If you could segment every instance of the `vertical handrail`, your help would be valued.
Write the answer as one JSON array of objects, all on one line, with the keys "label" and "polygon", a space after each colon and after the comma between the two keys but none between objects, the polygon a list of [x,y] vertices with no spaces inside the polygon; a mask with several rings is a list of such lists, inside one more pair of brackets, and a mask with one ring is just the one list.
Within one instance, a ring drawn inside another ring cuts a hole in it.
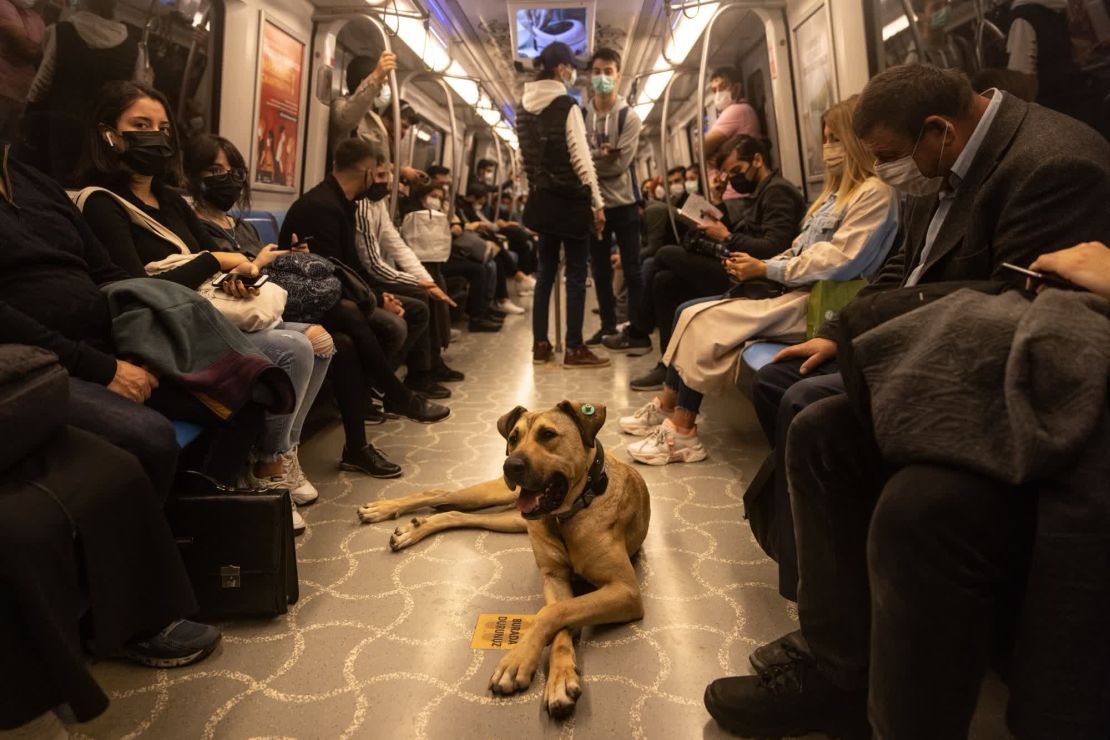
[{"label": "vertical handrail", "polygon": [[919,63],[926,63],[925,48],[925,44],[919,28],[917,26],[916,19],[911,2],[911,0],[901,0],[903,12],[909,23],[909,27],[914,44],[917,49]]},{"label": "vertical handrail", "polygon": [[450,131],[452,158],[451,166],[452,190],[448,195],[449,204],[447,214],[449,224],[453,222],[455,214],[455,196],[458,191],[458,184],[462,175],[461,171],[463,154],[458,143],[458,134],[456,112],[452,90],[447,84],[441,74],[429,71],[414,71],[406,75],[400,82],[400,86],[397,91],[398,99],[410,82],[419,77],[426,77],[436,80],[443,91],[446,100]]},{"label": "vertical handrail", "polygon": [[[660,127],[660,134],[661,146],[660,157],[662,169],[662,179],[667,207],[667,212],[671,223],[673,236],[677,239],[678,235],[677,224],[674,213],[675,209],[670,201],[671,196],[668,179],[669,166],[668,161],[668,116],[672,86],[682,71],[675,71],[665,87],[663,94]],[[705,190],[706,196],[709,190]]]},{"label": "vertical handrail", "polygon": [[491,126],[490,131],[492,135],[496,157],[496,167],[494,181],[495,190],[494,197],[490,198],[490,204],[488,208],[488,215],[492,221],[496,222],[496,218],[499,208],[500,192],[501,174],[503,170],[503,158],[500,138]]},{"label": "vertical handrail", "polygon": [[[393,157],[398,170],[392,179],[391,185],[390,214],[391,220],[395,221],[399,205],[400,164],[402,136],[401,125],[400,89],[395,68],[389,72],[389,81],[392,92],[391,101],[393,124]],[[378,31],[382,39],[383,53],[392,53],[392,47],[388,33],[382,21],[375,16],[367,14],[362,16],[368,20]]]}]

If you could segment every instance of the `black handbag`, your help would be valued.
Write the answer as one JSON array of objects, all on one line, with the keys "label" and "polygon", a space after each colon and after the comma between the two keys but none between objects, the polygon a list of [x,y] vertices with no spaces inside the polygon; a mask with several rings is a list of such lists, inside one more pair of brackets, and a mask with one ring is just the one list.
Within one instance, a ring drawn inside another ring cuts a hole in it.
[{"label": "black handbag", "polygon": [[198,618],[204,620],[271,617],[286,613],[289,605],[299,598],[298,576],[291,516],[292,505],[288,490],[278,491],[228,488],[201,474],[190,471],[184,474],[178,493],[167,502],[166,513],[200,606]]},{"label": "black handbag", "polygon": [[377,301],[371,287],[358,272],[338,259],[333,257],[328,258],[335,266],[335,275],[340,281],[342,298],[353,301],[367,312],[377,306]]}]

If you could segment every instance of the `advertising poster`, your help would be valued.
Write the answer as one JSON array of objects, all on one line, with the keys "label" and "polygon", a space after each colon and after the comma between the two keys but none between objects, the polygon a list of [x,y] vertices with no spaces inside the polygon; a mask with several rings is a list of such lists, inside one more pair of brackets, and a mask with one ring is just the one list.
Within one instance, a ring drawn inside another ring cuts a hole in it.
[{"label": "advertising poster", "polygon": [[254,155],[254,183],[266,189],[295,190],[298,172],[299,135],[302,112],[301,97],[305,44],[267,19],[263,18],[260,42],[260,76],[257,115],[257,139]]},{"label": "advertising poster", "polygon": [[807,182],[820,181],[825,173],[822,153],[823,135],[821,119],[823,113],[836,99],[835,77],[827,11],[822,5],[794,29],[798,76],[799,105]]}]

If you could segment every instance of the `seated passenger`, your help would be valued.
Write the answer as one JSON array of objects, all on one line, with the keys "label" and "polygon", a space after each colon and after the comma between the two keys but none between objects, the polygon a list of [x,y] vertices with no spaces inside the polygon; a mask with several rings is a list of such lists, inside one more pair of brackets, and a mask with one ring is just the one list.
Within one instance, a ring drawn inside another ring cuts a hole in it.
[{"label": "seated passenger", "polygon": [[[485,239],[500,243],[498,237],[502,230],[501,226],[486,217],[485,212],[490,193],[487,186],[475,183],[469,187],[464,197],[457,202],[455,210],[466,230],[476,232]],[[534,288],[535,280],[517,268],[516,264],[506,249],[498,248],[493,258],[497,271],[494,309],[504,314],[523,314],[526,310],[511,300],[508,291],[508,281],[511,277],[515,282],[519,292],[526,292]],[[522,237],[528,242],[530,251],[530,237]],[[506,239],[511,249],[512,241]]]},{"label": "seated passenger", "polygon": [[700,173],[697,165],[693,165],[685,169],[684,190],[688,193],[700,193]]},{"label": "seated passenger", "polygon": [[[83,211],[92,230],[107,247],[112,260],[134,278],[152,275],[196,289],[222,270],[233,270],[233,274],[253,278],[278,255],[274,244],[262,249],[253,264],[243,252],[222,252],[184,199],[166,185],[182,171],[176,129],[163,94],[131,82],[113,82],[106,85],[94,110],[88,138],[86,182],[103,189],[82,191]],[[280,325],[246,334],[253,344],[291,377],[296,393],[296,406],[291,414],[267,415],[266,432],[256,451],[257,458],[250,470],[252,484],[290,489],[294,504],[310,504],[319,496],[315,488],[303,475],[296,454],[300,428],[324,377],[332,349],[323,329],[302,324]],[[254,300],[258,294],[234,278],[224,281],[224,293],[240,300]],[[155,275],[155,264],[184,252],[198,254],[194,259]],[[159,232],[135,222],[141,213],[163,227]],[[322,345],[322,357],[315,357],[311,340],[304,334],[311,330]],[[294,531],[304,531],[304,520],[294,508]]]},{"label": "seated passenger", "polygon": [[[368,308],[344,297],[322,318],[322,324],[333,337],[339,350],[333,365],[333,386],[342,415],[346,441],[342,465],[378,477],[396,477],[400,470],[367,442],[363,425],[366,394],[371,383],[384,397],[386,410],[420,422],[440,421],[450,415],[448,408],[430,401],[408,384],[401,383],[394,372],[396,366],[382,347],[367,316]],[[370,170],[385,156],[381,148],[360,139],[344,139],[336,148],[331,175],[295,202],[284,220],[280,237],[283,244],[291,245],[296,234],[312,237],[311,248],[314,253],[338,260],[354,270],[360,264],[356,243],[356,199],[363,197],[370,187]],[[428,337],[429,316],[426,303],[414,300],[404,305],[390,293],[376,296],[383,308],[403,317],[408,325],[406,348],[409,377],[414,384],[434,383]],[[455,373],[442,364],[439,377],[457,379],[444,373]]]},{"label": "seated passenger", "polygon": [[[169,494],[179,449],[171,422],[156,411],[144,405],[159,382],[150,372],[115,355],[107,299],[97,286],[130,277],[112,262],[60,187],[38,171],[9,157],[9,145],[0,143],[0,229],[4,234],[4,247],[0,252],[0,343],[33,345],[54,353],[69,373],[69,425],[95,434],[136,457],[153,486],[151,493],[160,502]],[[165,629],[158,631],[158,624],[144,626],[154,629],[130,645],[133,657],[148,662],[167,658],[192,662],[207,655],[220,637],[215,629],[186,621],[174,621],[189,614],[178,612],[166,617]]]},{"label": "seated passenger", "polygon": [[0,141],[11,142],[19,140],[20,121],[29,91],[42,55],[44,24],[35,2],[3,0],[0,4],[0,36],[3,40],[4,53],[0,55]]},{"label": "seated passenger", "polygon": [[[948,501],[953,508],[913,512],[923,500],[907,489],[902,499],[913,522],[967,522],[965,529],[944,531],[944,553],[970,552],[957,562],[913,552],[910,557],[935,569],[930,588],[908,587],[897,599],[927,608],[927,620],[877,608],[871,597],[866,553],[869,530],[878,535],[872,514],[890,470],[868,444],[839,379],[811,394],[803,377],[824,374],[837,352],[837,321],[826,321],[814,339],[779,353],[794,363],[768,365],[759,372],[762,402],[775,409],[776,398],[789,413],[776,417],[776,444],[790,437],[786,450],[791,514],[798,545],[798,607],[800,631],[758,649],[752,657],[761,675],[718,679],[706,689],[706,708],[720,724],[741,735],[777,735],[867,723],[868,676],[881,677],[881,688],[872,682],[870,705],[876,732],[887,737],[964,737],[978,691],[977,675],[988,652],[981,626],[989,624],[990,599],[980,590],[992,582],[995,560],[979,558],[986,533],[1002,533],[1013,512],[975,495]],[[909,198],[903,212],[904,240],[874,280],[855,300],[900,287],[972,280],[1014,281],[1001,263],[1028,265],[1042,254],[1110,234],[1110,143],[1075,120],[996,90],[976,96],[964,75],[923,65],[902,65],[873,77],[862,93],[852,126],[876,162],[876,175]],[[871,634],[898,636],[899,650],[871,652]],[[806,392],[789,405],[797,388]],[[921,540],[906,539],[911,549]]]},{"label": "seated passenger", "polygon": [[[759,119],[759,115],[743,96],[743,85],[740,71],[734,67],[726,66],[712,70],[710,77],[710,91],[717,116],[713,125],[704,137],[703,161],[711,164],[732,138],[743,135],[758,138],[764,135]],[[737,190],[729,182],[723,194],[725,201],[744,197],[745,193]]]},{"label": "seated passenger", "polygon": [[[648,438],[629,447],[629,455],[637,461],[657,465],[704,460],[706,453],[697,436],[696,420],[704,394],[719,393],[731,387],[739,354],[746,342],[758,336],[782,337],[797,336],[805,331],[810,285],[820,280],[850,280],[875,274],[887,256],[898,229],[898,206],[894,191],[875,176],[871,160],[850,127],[858,96],[830,107],[823,116],[825,177],[823,189],[808,212],[802,230],[790,249],[764,262],[740,251],[729,255],[725,264],[730,276],[742,283],[725,296],[689,301],[677,309],[675,330],[663,358],[668,368],[663,393],[620,422],[623,431]],[[749,280],[768,294],[756,300],[748,291]]]},{"label": "seated passenger", "polygon": [[[726,272],[723,256],[728,253],[743,253],[754,259],[768,259],[785,252],[797,234],[804,211],[804,198],[795,186],[784,179],[774,167],[770,155],[770,142],[741,135],[727,142],[722,168],[735,191],[752,197],[746,220],[730,228],[723,222],[717,221],[698,227],[698,234],[687,238],[683,246],[667,245],[656,253],[651,277],[640,312],[622,333],[604,338],[603,343],[609,349],[622,350],[634,345],[632,337],[649,337],[653,327],[659,328],[661,352],[668,346],[677,308],[687,300],[724,294],[730,287],[730,274]],[[667,372],[660,362],[654,369],[630,382],[633,390],[651,390],[660,388]]]}]

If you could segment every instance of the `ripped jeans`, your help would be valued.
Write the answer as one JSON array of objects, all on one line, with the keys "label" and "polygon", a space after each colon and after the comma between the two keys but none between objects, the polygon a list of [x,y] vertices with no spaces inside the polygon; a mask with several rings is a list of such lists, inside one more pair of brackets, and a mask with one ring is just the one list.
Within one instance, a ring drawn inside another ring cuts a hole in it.
[{"label": "ripped jeans", "polygon": [[318,341],[319,351],[315,350],[312,342],[305,334],[313,325],[301,323],[284,322],[271,329],[250,333],[246,335],[261,352],[290,376],[295,392],[296,404],[292,413],[281,415],[267,414],[263,434],[256,449],[260,462],[272,462],[299,444],[303,425],[323,382],[335,350],[330,338],[325,342]]}]

